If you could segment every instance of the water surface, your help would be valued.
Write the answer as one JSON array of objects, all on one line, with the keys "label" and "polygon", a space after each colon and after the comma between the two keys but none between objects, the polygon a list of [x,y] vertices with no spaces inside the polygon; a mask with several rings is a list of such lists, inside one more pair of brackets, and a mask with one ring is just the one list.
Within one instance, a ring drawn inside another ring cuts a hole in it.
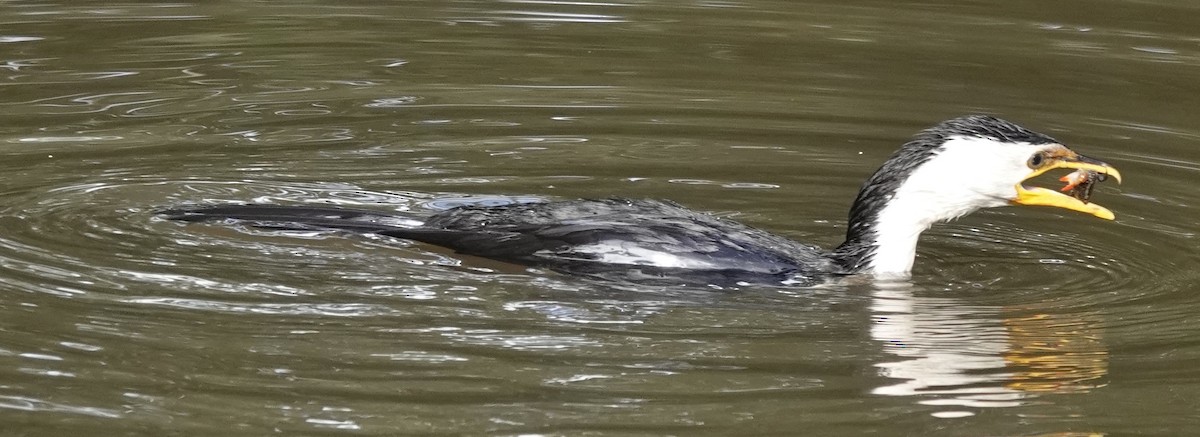
[{"label": "water surface", "polygon": [[[511,0],[438,2],[1,3],[0,8],[0,377],[0,423],[5,435],[586,435],[1187,435],[1200,433],[1196,233],[1197,123],[1200,46],[1196,7],[1177,2],[938,2],[899,6],[891,2],[680,1],[571,2]],[[712,289],[616,286],[499,264],[395,239],[170,223],[152,213],[171,205],[234,202],[341,205],[420,214],[465,203],[610,196],[665,198],[828,248],[840,243],[850,202],[863,179],[910,135],[945,118],[969,113],[995,114],[1039,130],[1120,168],[1127,182],[1100,186],[1095,200],[1117,213],[1113,223],[1057,209],[1007,208],[981,212],[925,233],[911,282],[890,283],[850,280],[809,288]]]}]

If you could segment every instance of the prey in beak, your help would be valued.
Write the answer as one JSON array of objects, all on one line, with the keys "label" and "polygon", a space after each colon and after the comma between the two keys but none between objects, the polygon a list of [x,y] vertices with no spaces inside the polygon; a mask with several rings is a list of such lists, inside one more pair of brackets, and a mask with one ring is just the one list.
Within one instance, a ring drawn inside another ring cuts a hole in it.
[{"label": "prey in beak", "polygon": [[1095,183],[1106,181],[1109,176],[1121,183],[1121,176],[1118,170],[1103,162],[1080,155],[1062,145],[1057,145],[1039,152],[1030,158],[1028,165],[1032,170],[1022,181],[1026,181],[1055,169],[1076,169],[1059,180],[1068,183],[1062,190],[1065,194],[1041,187],[1027,187],[1021,184],[1016,184],[1017,197],[1011,202],[1022,205],[1030,205],[1053,206],[1086,213],[1104,219],[1112,220],[1116,217],[1109,209],[1089,202]]}]

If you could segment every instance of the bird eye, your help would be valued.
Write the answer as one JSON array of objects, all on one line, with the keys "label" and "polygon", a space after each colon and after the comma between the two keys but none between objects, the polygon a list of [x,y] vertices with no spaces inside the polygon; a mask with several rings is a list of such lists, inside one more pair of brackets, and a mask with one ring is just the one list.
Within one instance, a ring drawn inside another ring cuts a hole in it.
[{"label": "bird eye", "polygon": [[1036,153],[1029,159],[1028,164],[1029,167],[1035,169],[1041,167],[1045,159],[1044,154],[1039,152],[1040,153]]}]

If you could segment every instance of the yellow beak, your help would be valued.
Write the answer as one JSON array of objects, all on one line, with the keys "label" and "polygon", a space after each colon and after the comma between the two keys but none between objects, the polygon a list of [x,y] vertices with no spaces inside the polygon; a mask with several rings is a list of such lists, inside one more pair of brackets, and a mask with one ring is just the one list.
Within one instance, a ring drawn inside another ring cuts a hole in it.
[{"label": "yellow beak", "polygon": [[[1112,220],[1116,217],[1110,210],[1094,203],[1090,203],[1056,191],[1039,187],[1026,187],[1018,183],[1016,187],[1017,197],[1012,203],[1023,205],[1053,206],[1086,213],[1104,219]],[[1048,161],[1028,175],[1025,180],[1031,179],[1051,170],[1062,168],[1091,171],[1113,177],[1120,183],[1121,176],[1118,170],[1108,164],[1079,155],[1063,148],[1061,153],[1056,153],[1057,156],[1048,157]]]}]

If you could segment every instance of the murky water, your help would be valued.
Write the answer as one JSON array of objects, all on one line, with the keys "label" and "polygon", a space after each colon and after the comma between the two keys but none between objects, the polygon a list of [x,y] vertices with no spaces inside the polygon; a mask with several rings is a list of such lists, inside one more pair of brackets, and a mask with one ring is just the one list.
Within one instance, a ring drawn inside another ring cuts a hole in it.
[{"label": "murky water", "polygon": [[[1185,2],[1147,1],[960,3],[721,1],[706,2],[506,1],[404,2],[0,3],[0,427],[5,435],[848,435],[1200,435],[1200,307],[1196,249],[1200,124],[1200,9]],[[1127,182],[1100,186],[1095,199],[1118,214],[1115,223],[1050,209],[1008,208],[982,212],[932,230],[923,239],[911,284],[851,281],[814,288],[715,290],[619,287],[458,256],[427,246],[383,238],[170,223],[151,214],[164,206],[221,202],[319,203],[402,211],[430,211],[468,202],[611,196],[666,198],[829,248],[841,241],[847,208],[861,181],[912,133],[948,117],[979,112],[996,114],[1035,128],[1120,168]]]}]

